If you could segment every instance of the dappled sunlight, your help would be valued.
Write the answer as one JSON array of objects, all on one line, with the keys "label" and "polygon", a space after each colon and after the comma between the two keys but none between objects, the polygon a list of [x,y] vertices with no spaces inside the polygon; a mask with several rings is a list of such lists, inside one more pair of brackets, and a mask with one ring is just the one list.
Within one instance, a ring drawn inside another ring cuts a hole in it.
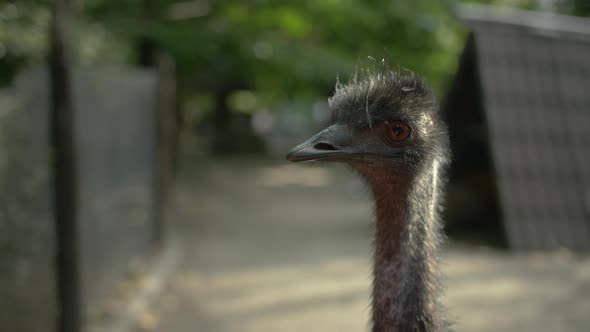
[{"label": "dappled sunlight", "polygon": [[330,261],[320,264],[302,264],[282,265],[272,266],[268,268],[252,269],[246,269],[234,271],[217,273],[196,272],[186,272],[178,275],[176,281],[180,283],[188,283],[197,280],[207,283],[207,288],[212,291],[231,291],[244,289],[244,287],[252,287],[267,286],[271,283],[278,281],[282,284],[287,284],[289,280],[300,280],[300,278],[311,277],[317,274],[321,274],[326,279],[332,280],[362,273],[367,277],[369,260],[361,257],[351,257],[344,259],[338,259],[334,261]]},{"label": "dappled sunlight", "polygon": [[179,280],[179,286],[192,291],[195,298],[204,300],[201,306],[202,310],[213,317],[225,317],[232,315],[248,317],[257,312],[263,317],[272,313],[282,306],[297,307],[299,303],[322,303],[333,297],[339,297],[347,294],[353,297],[349,300],[359,299],[362,303],[366,304],[369,292],[368,271],[367,260],[353,259],[337,263],[315,264],[282,267],[280,266],[215,274],[195,273],[184,277]]},{"label": "dappled sunlight", "polygon": [[585,316],[580,314],[579,308],[590,308],[590,298],[583,299],[576,295],[585,294],[590,296],[590,278],[587,278],[590,268],[586,259],[575,258],[564,252],[524,254],[512,255],[486,250],[475,250],[470,252],[452,250],[445,255],[446,263],[444,267],[446,289],[443,300],[447,305],[457,331],[504,331],[508,330],[531,331],[568,331],[563,327],[571,327],[574,331],[577,323]]},{"label": "dappled sunlight", "polygon": [[259,183],[263,185],[272,187],[276,186],[295,185],[315,187],[319,187],[331,185],[333,182],[333,176],[327,168],[313,167],[306,165],[286,164],[281,166],[265,167],[260,169],[257,175]]},{"label": "dappled sunlight", "polygon": [[[369,199],[358,181],[343,167],[244,163],[216,163],[210,167],[202,164],[199,178],[184,177],[175,209],[187,217],[185,227],[190,244],[186,265],[171,282],[169,294],[162,298],[157,317],[150,317],[147,323],[159,322],[154,330],[160,332],[224,331],[251,332],[299,331],[314,332],[350,332],[367,331],[370,311],[372,225]],[[518,254],[481,247],[461,246],[448,243],[442,259],[444,295],[441,300],[447,308],[455,331],[513,331],[526,332],[576,330],[590,308],[590,259],[566,252]],[[323,181],[331,181],[330,185],[317,186]]]},{"label": "dappled sunlight", "polygon": [[[201,270],[179,273],[172,283],[171,288],[182,291],[182,295],[167,296],[160,301],[161,313],[178,311],[183,304],[178,300],[182,297],[191,299],[193,308],[198,308],[193,314],[200,317],[199,326],[215,326],[218,331],[300,331],[304,329],[308,331],[361,331],[366,329],[369,314],[368,307],[370,290],[369,269],[369,261],[361,256],[320,263],[289,265],[272,265],[262,268],[247,268],[217,272]],[[151,321],[159,322],[159,317],[150,317]]]},{"label": "dappled sunlight", "polygon": [[508,301],[532,295],[543,296],[550,298],[563,294],[563,290],[555,287],[548,287],[540,289],[537,284],[531,283],[525,280],[508,276],[505,277],[492,274],[488,279],[483,278],[474,278],[478,274],[472,274],[465,277],[470,280],[461,283],[460,287],[450,290],[447,297],[452,301],[460,301],[471,300],[474,298],[484,298],[486,302],[492,303],[503,300]]}]

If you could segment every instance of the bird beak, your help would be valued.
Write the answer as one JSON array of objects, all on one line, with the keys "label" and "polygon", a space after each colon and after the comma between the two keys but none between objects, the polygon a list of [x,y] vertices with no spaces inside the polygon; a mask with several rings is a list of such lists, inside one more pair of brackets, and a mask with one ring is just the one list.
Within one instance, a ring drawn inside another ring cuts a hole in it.
[{"label": "bird beak", "polygon": [[347,148],[352,140],[352,138],[345,125],[333,125],[321,131],[314,136],[289,151],[286,157],[289,161],[295,162],[313,160],[329,160],[334,158],[352,154],[351,150]]}]

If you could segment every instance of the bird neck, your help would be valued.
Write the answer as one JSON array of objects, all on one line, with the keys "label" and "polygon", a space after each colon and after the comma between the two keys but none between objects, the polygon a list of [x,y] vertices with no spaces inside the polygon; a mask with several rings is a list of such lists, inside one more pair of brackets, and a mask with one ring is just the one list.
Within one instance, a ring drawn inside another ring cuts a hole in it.
[{"label": "bird neck", "polygon": [[412,331],[439,331],[441,326],[438,316],[438,302],[437,263],[440,235],[438,215],[439,205],[439,163],[435,162],[417,175],[394,173],[389,169],[377,169],[368,174],[364,172],[375,198],[376,220],[374,263],[374,276],[372,300],[373,318],[372,332]]}]

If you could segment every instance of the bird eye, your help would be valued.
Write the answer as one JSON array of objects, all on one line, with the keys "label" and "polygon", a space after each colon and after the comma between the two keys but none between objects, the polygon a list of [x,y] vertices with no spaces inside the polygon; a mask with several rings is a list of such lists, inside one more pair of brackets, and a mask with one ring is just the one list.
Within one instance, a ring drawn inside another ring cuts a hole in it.
[{"label": "bird eye", "polygon": [[405,140],[409,137],[411,133],[411,129],[408,125],[401,121],[390,121],[384,123],[385,127],[385,135],[387,139],[390,143],[399,143]]}]

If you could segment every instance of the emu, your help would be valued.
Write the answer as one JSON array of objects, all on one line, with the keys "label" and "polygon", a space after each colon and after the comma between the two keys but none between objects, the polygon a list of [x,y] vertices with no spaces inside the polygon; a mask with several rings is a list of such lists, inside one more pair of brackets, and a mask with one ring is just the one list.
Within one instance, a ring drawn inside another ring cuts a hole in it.
[{"label": "emu", "polygon": [[330,124],[326,128],[293,149],[287,155],[287,159],[294,162],[315,160],[346,163],[362,176],[370,188],[374,199],[376,220],[375,226],[372,305],[372,332],[409,331],[439,331],[447,328],[444,311],[439,302],[440,288],[438,281],[439,249],[442,240],[440,219],[445,173],[450,157],[448,133],[439,113],[435,97],[424,81],[414,74],[403,74],[385,67],[365,71],[345,84],[337,83],[334,95],[329,99],[330,113]]}]

